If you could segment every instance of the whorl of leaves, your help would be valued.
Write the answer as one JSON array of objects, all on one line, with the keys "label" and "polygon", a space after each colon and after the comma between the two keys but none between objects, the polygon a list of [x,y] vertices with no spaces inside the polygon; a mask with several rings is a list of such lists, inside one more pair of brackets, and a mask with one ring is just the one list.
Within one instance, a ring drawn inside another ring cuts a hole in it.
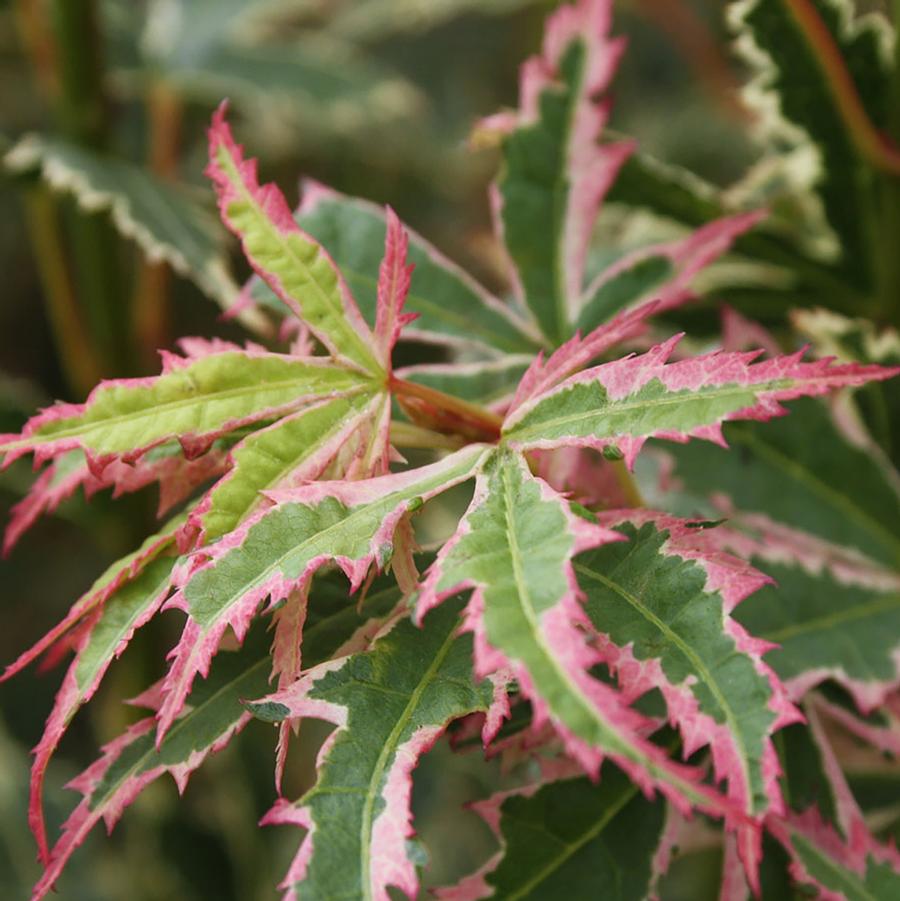
[{"label": "whorl of leaves", "polygon": [[[690,356],[673,335],[646,340],[652,317],[691,301],[694,277],[758,222],[760,211],[717,219],[678,240],[625,255],[589,280],[585,255],[602,202],[633,146],[605,140],[609,86],[625,44],[611,35],[612,0],[577,0],[549,17],[541,51],[521,68],[520,107],[483,125],[500,140],[502,166],[491,193],[514,302],[494,296],[387,211],[309,183],[296,213],[233,139],[223,104],[210,126],[209,168],[221,215],[255,271],[238,305],[279,311],[288,350],[187,338],[154,377],[105,381],[81,404],[57,404],[0,441],[6,464],[29,453],[45,469],[14,513],[5,547],[76,490],[127,492],[158,483],[161,509],[184,508],[137,551],[112,565],[51,632],[5,671],[6,679],[40,656],[76,651],[35,754],[29,819],[46,869],[33,898],[50,892],[72,853],[100,819],[111,827],[147,784],[168,771],[182,789],[191,773],[254,718],[279,724],[275,768],[278,793],[299,719],[320,718],[336,727],[319,751],[317,782],[299,799],[279,797],[265,822],[298,824],[306,831],[283,885],[287,898],[418,896],[420,877],[411,803],[413,773],[421,756],[451,727],[457,749],[477,735],[489,753],[534,764],[519,787],[477,805],[500,845],[477,872],[439,893],[445,898],[642,897],[655,893],[692,812],[708,814],[723,849],[723,897],[744,896],[775,877],[762,849],[780,845],[783,877],[831,897],[896,898],[900,876],[896,851],[875,839],[853,798],[819,714],[884,750],[900,747],[889,725],[869,721],[900,689],[900,564],[897,478],[878,453],[812,398],[885,380],[898,371],[881,365],[730,348]],[[162,679],[140,697],[152,714],[104,746],[100,759],[71,783],[83,796],[51,847],[44,825],[42,787],[51,758],[69,724],[136,632],[162,609],[181,610],[185,625]],[[466,511],[430,556],[418,555],[414,517],[465,482],[474,490]],[[404,339],[443,345],[449,360],[394,369],[394,346]],[[631,472],[650,441],[661,464],[653,510],[643,503]],[[744,24],[765,37],[768,2],[745,4]],[[813,693],[830,680],[849,693],[844,707]],[[427,452],[419,466],[406,462],[404,448]],[[833,213],[840,184],[821,188]],[[622,350],[640,338],[642,353]]]}]

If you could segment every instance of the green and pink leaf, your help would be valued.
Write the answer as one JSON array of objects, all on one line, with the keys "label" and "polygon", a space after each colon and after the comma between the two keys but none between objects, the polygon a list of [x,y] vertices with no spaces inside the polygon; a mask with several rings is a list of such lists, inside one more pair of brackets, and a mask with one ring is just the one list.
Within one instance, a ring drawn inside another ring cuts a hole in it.
[{"label": "green and pink leaf", "polygon": [[644,737],[650,723],[630,707],[615,690],[589,675],[589,669],[603,659],[586,641],[591,626],[579,601],[580,592],[572,562],[575,555],[608,542],[624,540],[622,535],[574,515],[568,502],[542,481],[530,475],[522,459],[507,451],[497,453],[478,476],[474,497],[457,533],[445,544],[424,581],[416,611],[419,617],[457,591],[473,589],[465,614],[465,627],[475,635],[475,671],[480,678],[498,670],[509,671],[533,706],[534,728],[549,721],[565,742],[567,752],[595,777],[604,758],[612,759],[646,792],[658,788],[685,811],[693,804],[721,813],[731,809],[731,804],[699,784],[699,772],[672,761]]},{"label": "green and pink leaf", "polygon": [[[413,835],[410,805],[413,771],[422,755],[430,748],[452,720],[489,708],[494,691],[488,682],[477,682],[472,674],[471,638],[457,635],[459,605],[448,607],[428,617],[420,631],[405,617],[377,639],[369,652],[332,660],[306,673],[297,683],[249,707],[262,718],[313,717],[337,725],[320,751],[318,783],[295,804],[281,800],[263,822],[299,825],[308,831],[283,885],[287,900],[322,894],[388,900],[390,885],[412,898],[418,894],[418,878],[415,865],[407,856],[406,843]],[[340,803],[341,817],[335,817],[335,804]]]},{"label": "green and pink leaf", "polygon": [[592,447],[599,450],[612,445],[622,453],[630,467],[650,436],[681,442],[697,437],[723,445],[722,423],[740,419],[766,420],[786,413],[781,403],[798,397],[821,395],[841,387],[854,386],[894,376],[900,369],[856,364],[836,365],[829,361],[802,362],[802,352],[753,363],[758,354],[717,352],[667,363],[681,336],[675,336],[641,355],[630,356],[577,373],[546,393],[532,397],[509,414],[502,429],[506,442],[519,449],[551,448],[568,445]]},{"label": "green and pink leaf", "polygon": [[384,374],[374,353],[372,332],[365,322],[343,277],[332,259],[321,245],[299,228],[282,193],[274,184],[259,185],[255,160],[245,160],[242,148],[236,144],[225,118],[226,107],[224,103],[215,114],[209,132],[209,164],[207,171],[217,190],[221,214],[226,226],[240,238],[245,254],[256,271],[283,302],[312,332],[337,359],[372,375]]},{"label": "green and pink leaf", "polygon": [[52,756],[78,709],[92,697],[112,661],[123,653],[134,633],[154,616],[170,591],[171,572],[175,561],[173,557],[160,557],[150,562],[137,576],[122,585],[83,621],[75,650],[75,656],[63,680],[41,738],[35,749],[31,775],[29,823],[37,841],[40,859],[47,865],[49,859],[43,811],[43,786],[45,773]]},{"label": "green and pink leaf", "polygon": [[165,700],[159,712],[159,736],[163,736],[181,709],[197,673],[204,676],[225,632],[230,627],[241,641],[263,600],[269,599],[269,608],[304,587],[322,565],[335,561],[349,578],[352,592],[362,584],[372,568],[382,569],[390,562],[395,528],[405,515],[418,509],[424,501],[473,476],[486,452],[484,447],[476,444],[421,469],[360,481],[319,481],[295,489],[271,492],[267,495],[276,505],[250,516],[244,523],[210,547],[198,549],[179,569],[179,588],[166,607],[182,609],[189,616],[179,643],[172,653],[173,661],[165,682]]},{"label": "green and pink leaf", "polygon": [[[616,676],[625,701],[630,703],[657,688],[667,704],[669,721],[681,731],[686,758],[705,746],[710,747],[716,781],[727,780],[729,797],[751,820],[784,808],[777,780],[780,770],[772,736],[779,729],[802,718],[789,701],[785,689],[761,657],[771,646],[752,637],[730,617],[734,607],[771,580],[739,559],[724,552],[715,530],[644,509],[601,513],[598,521],[628,537],[627,545],[605,545],[579,557],[574,566],[585,594],[587,613],[598,632],[597,646],[604,662]],[[759,829],[742,830],[740,854],[754,873]]]}]

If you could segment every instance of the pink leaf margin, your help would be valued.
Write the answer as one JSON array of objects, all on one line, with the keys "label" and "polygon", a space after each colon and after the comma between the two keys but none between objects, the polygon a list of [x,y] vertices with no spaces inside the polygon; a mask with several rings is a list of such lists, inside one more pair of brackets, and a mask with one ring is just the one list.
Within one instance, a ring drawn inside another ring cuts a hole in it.
[{"label": "pink leaf margin", "polygon": [[[228,155],[238,171],[243,187],[269,218],[276,229],[284,235],[296,235],[319,248],[319,252],[333,271],[341,296],[344,315],[363,343],[372,348],[373,336],[360,311],[342,274],[327,251],[297,225],[285,198],[277,186],[271,183],[259,185],[256,159],[245,159],[242,146],[236,143],[226,119],[228,104],[224,101],[215,112],[209,131],[209,164],[205,172],[215,185],[219,198],[219,207],[223,221],[242,241],[246,251],[246,242],[231,223],[228,208],[231,203],[242,198],[231,179],[216,161],[220,150]],[[248,254],[248,259],[258,274],[297,317],[306,324],[335,357],[350,365],[358,365],[343,355],[328,332],[318,328],[304,316],[301,304],[291,296],[279,279],[267,271]]]}]

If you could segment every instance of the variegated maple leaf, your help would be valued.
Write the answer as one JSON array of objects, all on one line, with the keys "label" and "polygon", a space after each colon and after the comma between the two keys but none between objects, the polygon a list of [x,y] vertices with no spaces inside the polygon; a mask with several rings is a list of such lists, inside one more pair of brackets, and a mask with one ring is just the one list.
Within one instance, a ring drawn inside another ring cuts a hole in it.
[{"label": "variegated maple leaf", "polygon": [[[655,890],[674,848],[677,818],[699,810],[724,821],[724,898],[768,886],[761,850],[779,843],[796,881],[853,898],[895,883],[895,853],[871,837],[810,704],[805,727],[794,704],[827,679],[840,684],[867,716],[898,690],[896,484],[881,455],[833,428],[815,429],[819,395],[889,378],[890,368],[732,349],[679,356],[679,337],[646,339],[651,319],[691,301],[699,271],[728,251],[762,216],[751,211],[716,219],[671,241],[630,250],[589,277],[588,252],[601,204],[633,145],[605,140],[609,86],[625,44],[611,35],[611,0],[576,0],[549,17],[541,51],[521,68],[519,109],[484,124],[499,140],[502,166],[491,196],[514,303],[496,298],[388,212],[308,182],[296,213],[235,143],[221,106],[209,131],[209,168],[223,219],[256,272],[238,301],[281,316],[282,351],[195,338],[164,355],[159,377],[105,381],[83,403],[52,406],[0,442],[6,464],[26,454],[49,465],[14,514],[6,544],[76,490],[124,492],[159,483],[161,509],[187,502],[181,512],[133,554],[114,564],[49,634],[6,670],[8,677],[39,656],[75,652],[35,756],[30,818],[47,869],[34,894],[42,898],[94,823],[113,824],[146,784],[169,771],[179,784],[253,716],[279,724],[274,770],[279,794],[291,735],[301,717],[321,718],[336,727],[320,751],[317,783],[296,802],[281,797],[266,820],[302,826],[306,832],[284,885],[288,898],[416,896],[420,888],[411,809],[412,773],[421,757],[456,719],[458,746],[476,733],[510,764],[535,757],[544,777],[480,805],[503,847],[446,897],[549,897],[588,865],[574,892],[642,897]],[[84,796],[50,848],[40,798],[49,761],[67,726],[137,630],[161,609],[180,609],[186,620],[164,676],[140,698],[153,714],[107,745],[100,759],[73,783]],[[791,745],[808,741],[818,746],[833,811],[804,806]],[[631,474],[646,442],[662,440],[670,450],[658,512],[646,507]],[[403,338],[443,347],[441,361],[395,367],[394,347]],[[448,493],[473,482],[475,491],[464,513]],[[770,423],[800,397],[798,425]],[[422,579],[416,539],[435,543]],[[858,474],[854,498],[836,487],[849,468]],[[550,839],[536,852],[530,835],[536,823]],[[667,719],[679,736],[669,743],[656,735]],[[396,448],[425,452],[410,466]]]}]

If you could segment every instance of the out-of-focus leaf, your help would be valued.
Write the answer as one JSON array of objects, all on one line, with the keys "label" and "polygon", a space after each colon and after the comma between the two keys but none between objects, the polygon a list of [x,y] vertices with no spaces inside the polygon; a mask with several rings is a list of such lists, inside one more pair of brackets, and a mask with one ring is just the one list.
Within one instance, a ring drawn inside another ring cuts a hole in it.
[{"label": "out-of-focus leaf", "polygon": [[9,171],[22,174],[37,172],[53,191],[72,195],[83,209],[108,213],[119,232],[137,243],[149,260],[168,262],[175,271],[196,283],[208,296],[226,308],[232,303],[237,290],[229,273],[223,231],[210,211],[198,203],[189,191],[175,184],[162,181],[147,170],[118,158],[101,155],[61,139],[31,135],[24,138],[5,155],[4,164]]}]

